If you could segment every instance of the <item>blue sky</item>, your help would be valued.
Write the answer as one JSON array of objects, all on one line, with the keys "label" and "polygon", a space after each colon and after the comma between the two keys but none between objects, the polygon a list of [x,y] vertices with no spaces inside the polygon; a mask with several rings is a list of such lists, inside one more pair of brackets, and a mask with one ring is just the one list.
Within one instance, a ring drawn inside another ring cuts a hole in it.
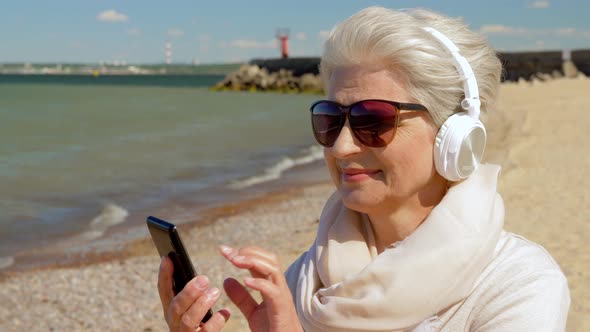
[{"label": "blue sky", "polygon": [[44,1],[19,0],[3,2],[0,13],[0,62],[66,62],[95,63],[99,62],[160,63],[165,60],[165,45],[168,40],[172,46],[172,61],[180,63],[220,63],[246,61],[255,57],[275,57],[280,54],[275,38],[276,28],[290,28],[289,48],[292,56],[319,56],[326,33],[336,24],[364,7],[378,5],[393,8],[425,7],[455,17],[462,17],[471,28],[485,33],[494,47],[502,51],[573,49],[590,48],[590,0],[477,0],[355,1],[348,0],[332,1],[283,0],[259,1],[202,1],[194,0],[164,1],[62,0]]}]

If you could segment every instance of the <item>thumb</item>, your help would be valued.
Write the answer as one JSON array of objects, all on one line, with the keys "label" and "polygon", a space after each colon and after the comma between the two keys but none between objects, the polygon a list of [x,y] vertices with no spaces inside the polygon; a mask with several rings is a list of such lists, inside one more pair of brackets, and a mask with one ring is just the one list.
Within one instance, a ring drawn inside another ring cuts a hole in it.
[{"label": "thumb", "polygon": [[236,279],[232,278],[228,278],[224,280],[223,286],[226,293],[229,298],[238,308],[247,319],[249,318],[252,313],[259,305],[256,301],[244,286],[239,283]]}]

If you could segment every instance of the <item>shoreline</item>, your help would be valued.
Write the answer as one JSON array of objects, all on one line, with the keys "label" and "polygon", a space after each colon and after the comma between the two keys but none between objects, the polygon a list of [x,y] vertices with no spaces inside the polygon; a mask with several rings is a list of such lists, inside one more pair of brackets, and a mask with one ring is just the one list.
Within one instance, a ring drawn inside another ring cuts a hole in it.
[{"label": "shoreline", "polygon": [[[0,277],[0,301],[7,305],[0,307],[0,330],[7,331],[83,330],[132,330],[157,331],[166,329],[155,285],[159,266],[159,257],[149,237],[128,243],[121,252],[108,255],[98,256],[86,261],[4,274]],[[198,272],[208,276],[219,289],[224,278],[231,276],[241,279],[247,275],[241,271],[236,271],[218,252],[218,245],[224,244],[236,247],[255,245],[279,253],[284,268],[311,245],[323,203],[334,190],[331,182],[320,181],[315,183],[288,188],[209,210],[200,222],[178,225],[183,241]],[[215,308],[229,306],[233,314],[227,327],[228,331],[242,331],[246,322],[226,296],[222,296]],[[41,320],[22,318],[23,316],[45,317]],[[289,236],[289,241],[284,241],[285,236]]]},{"label": "shoreline", "polygon": [[[146,237],[142,237],[120,244],[120,248],[115,250],[96,251],[92,250],[82,253],[78,253],[56,261],[38,265],[28,268],[21,268],[17,266],[10,266],[0,272],[0,282],[22,274],[35,273],[49,270],[79,268],[120,260],[125,260],[136,257],[158,255],[149,235]],[[180,232],[185,233],[196,231],[209,227],[217,222],[245,213],[257,207],[263,207],[277,205],[282,200],[287,200],[299,196],[308,187],[318,187],[333,186],[331,182],[321,181],[281,191],[271,191],[256,197],[238,201],[230,201],[215,207],[205,208],[201,216],[190,221],[176,225]]]},{"label": "shoreline", "polygon": [[[315,161],[308,164],[300,165],[289,170],[281,178],[256,184],[230,193],[220,200],[208,204],[191,206],[188,202],[180,202],[174,198],[167,199],[154,206],[146,207],[133,212],[123,223],[116,224],[105,230],[103,236],[84,243],[80,241],[82,233],[68,237],[63,237],[53,244],[30,248],[16,253],[9,257],[13,260],[12,264],[0,268],[0,281],[18,274],[63,268],[80,267],[116,260],[157,253],[145,225],[145,218],[149,215],[155,215],[175,223],[180,230],[207,227],[218,220],[244,211],[259,204],[271,204],[281,197],[295,196],[304,187],[331,183],[329,176],[322,161]],[[302,177],[311,179],[303,182],[293,180]],[[321,179],[321,173],[325,173],[325,179]],[[284,185],[291,188],[283,189]]]}]

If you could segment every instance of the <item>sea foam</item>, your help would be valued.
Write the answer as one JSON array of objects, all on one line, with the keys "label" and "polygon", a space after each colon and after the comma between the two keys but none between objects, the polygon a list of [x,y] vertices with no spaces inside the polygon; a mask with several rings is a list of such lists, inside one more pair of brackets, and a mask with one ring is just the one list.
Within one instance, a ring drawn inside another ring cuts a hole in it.
[{"label": "sea foam", "polygon": [[0,257],[0,269],[2,269],[10,266],[14,264],[14,258],[11,256],[7,257]]},{"label": "sea foam", "polygon": [[233,183],[229,186],[234,189],[241,189],[262,183],[274,180],[279,179],[284,172],[294,167],[311,163],[315,161],[323,159],[323,149],[318,146],[311,146],[301,152],[299,157],[292,158],[290,157],[283,157],[279,162],[264,170],[263,174],[256,175]]},{"label": "sea foam", "polygon": [[81,237],[85,240],[92,240],[101,237],[108,228],[120,223],[124,222],[128,215],[128,211],[121,207],[114,204],[110,203],[105,205],[101,213],[92,220],[89,225],[89,229],[81,234]]}]

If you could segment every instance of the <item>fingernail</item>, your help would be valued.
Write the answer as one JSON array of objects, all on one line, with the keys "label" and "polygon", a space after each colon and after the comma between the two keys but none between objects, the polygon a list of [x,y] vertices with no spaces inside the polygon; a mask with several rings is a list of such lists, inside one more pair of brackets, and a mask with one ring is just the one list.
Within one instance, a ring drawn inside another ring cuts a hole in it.
[{"label": "fingernail", "polygon": [[227,255],[231,254],[233,250],[231,247],[223,245],[220,245],[220,249],[222,252],[223,253]]},{"label": "fingernail", "polygon": [[214,288],[209,289],[206,294],[207,298],[207,300],[210,300],[217,296],[219,293],[220,292],[218,288],[212,287]]},{"label": "fingernail", "polygon": [[244,279],[244,283],[247,284],[252,284],[254,282],[254,278],[250,277],[245,277]]},{"label": "fingernail", "polygon": [[239,263],[244,263],[246,258],[243,256],[237,256],[233,258],[234,262]]},{"label": "fingernail", "polygon": [[208,285],[208,278],[205,276],[198,276],[196,279],[197,287],[200,289],[205,289]]},{"label": "fingernail", "polygon": [[228,308],[224,308],[220,310],[219,311],[219,312],[224,318],[226,322],[228,321],[232,313],[230,309]]}]

